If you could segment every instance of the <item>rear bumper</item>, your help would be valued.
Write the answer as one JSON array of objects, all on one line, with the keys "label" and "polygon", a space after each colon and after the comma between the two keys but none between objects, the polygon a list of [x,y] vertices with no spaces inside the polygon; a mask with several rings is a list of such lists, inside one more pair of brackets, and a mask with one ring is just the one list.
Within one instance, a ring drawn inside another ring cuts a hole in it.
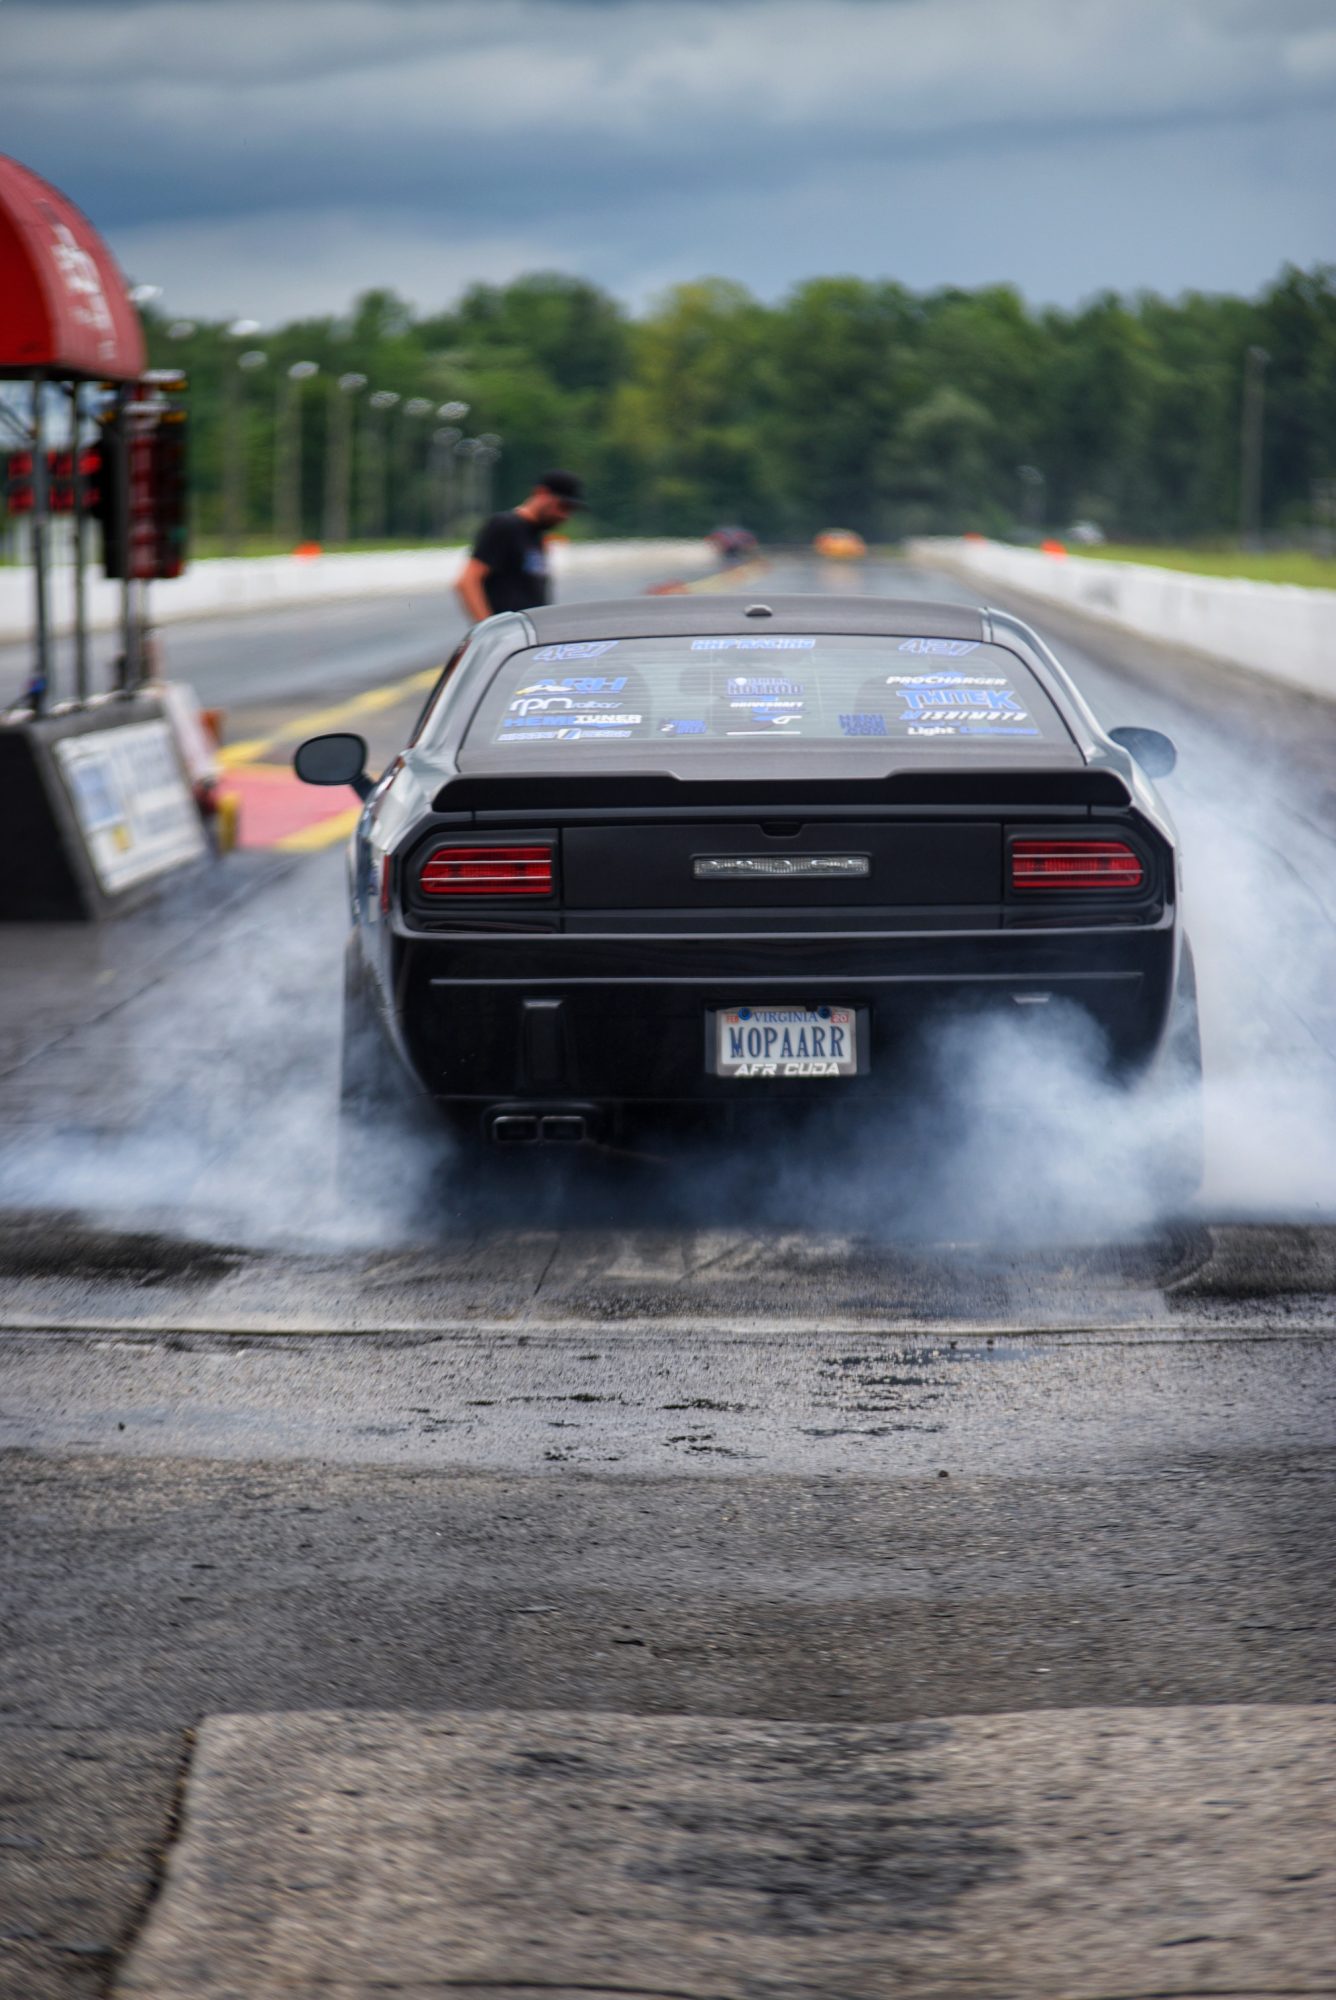
[{"label": "rear bumper", "polygon": [[[652,936],[397,936],[393,980],[396,1026],[410,1065],[429,1095],[460,1103],[532,1098],[635,1104],[736,1102],[740,1096],[894,1098],[905,1093],[906,1059],[931,1023],[959,1011],[1028,1006],[1044,994],[1080,1006],[1101,1026],[1115,1066],[1134,1067],[1153,1056],[1167,1028],[1176,964],[1174,913],[1154,926],[844,935]],[[856,1006],[866,1027],[865,1063],[856,1078],[741,1079],[710,1075],[705,1054],[706,1019],[713,1009],[756,1003]]]}]

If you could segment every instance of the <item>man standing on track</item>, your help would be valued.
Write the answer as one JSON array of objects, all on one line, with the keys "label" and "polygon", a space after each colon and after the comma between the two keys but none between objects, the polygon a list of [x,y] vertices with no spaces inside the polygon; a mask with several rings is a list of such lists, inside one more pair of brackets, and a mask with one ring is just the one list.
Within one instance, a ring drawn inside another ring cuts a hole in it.
[{"label": "man standing on track", "polygon": [[470,558],[456,585],[456,593],[467,615],[476,622],[498,612],[530,609],[549,601],[549,582],[545,543],[546,534],[584,504],[582,482],[570,472],[558,470],[542,475],[528,499],[514,510],[495,514],[481,527]]}]

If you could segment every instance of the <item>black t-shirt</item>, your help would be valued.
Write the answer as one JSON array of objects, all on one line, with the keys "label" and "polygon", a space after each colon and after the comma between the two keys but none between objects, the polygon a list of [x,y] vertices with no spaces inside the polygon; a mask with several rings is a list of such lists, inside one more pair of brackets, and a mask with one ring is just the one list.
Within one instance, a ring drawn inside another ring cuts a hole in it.
[{"label": "black t-shirt", "polygon": [[548,602],[548,574],[543,530],[516,511],[495,514],[481,529],[472,552],[475,559],[487,567],[487,574],[482,580],[483,589],[493,613],[528,609]]}]

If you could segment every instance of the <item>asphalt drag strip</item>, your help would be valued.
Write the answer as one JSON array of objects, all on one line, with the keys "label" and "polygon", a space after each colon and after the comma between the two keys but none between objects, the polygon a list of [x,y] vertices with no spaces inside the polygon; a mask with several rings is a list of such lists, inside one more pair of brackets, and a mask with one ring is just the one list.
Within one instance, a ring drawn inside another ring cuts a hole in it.
[{"label": "asphalt drag strip", "polygon": [[199,1732],[177,1846],[146,1929],[112,1988],[116,2000],[318,2000],[539,1992],[644,1996],[644,2000],[870,2000],[1011,1995],[1017,2000],[1109,2000],[1110,1995],[1315,1994],[1336,1990],[1336,1908],[1323,1858],[1336,1802],[1336,1712],[1317,1708],[1052,1711],[933,1720],[896,1728],[567,1713],[414,1716],[332,1712],[211,1716]]},{"label": "asphalt drag strip", "polygon": [[[1331,1586],[1336,1210],[1329,1177],[1336,1031],[1326,959],[1336,820],[1313,716],[1267,692],[1268,729],[1308,761],[1260,760],[1255,697],[1170,681],[1148,689],[1089,656],[1079,665],[1106,721],[1163,724],[1184,751],[1177,798],[1208,905],[1198,938],[1209,1073],[1207,1186],[1183,1214],[1147,1210],[1102,1172],[1099,1203],[1073,1214],[1060,1176],[941,1174],[920,1200],[921,1158],[896,1181],[894,1151],[735,1149],[720,1158],[580,1158],[559,1172],[371,1150],[351,1201],[333,1175],[344,864],[335,851],[233,854],[114,927],[13,929],[0,999],[0,1992],[6,2000],[107,2000],[109,1991],[257,1995],[669,1993],[683,2000],[875,1995],[1286,1996],[1335,1992],[1311,1782],[1330,1778]],[[209,643],[242,749],[276,768],[315,710],[424,673],[445,642],[388,614],[361,618],[331,679],[319,629],[276,623],[253,658],[221,631]],[[367,723],[376,766],[400,743],[412,704],[404,688]],[[943,595],[939,582],[872,562],[837,585]],[[834,586],[781,562],[768,588]],[[1230,824],[1245,785],[1266,808]],[[1101,1152],[1098,1112],[1074,1161]]]}]

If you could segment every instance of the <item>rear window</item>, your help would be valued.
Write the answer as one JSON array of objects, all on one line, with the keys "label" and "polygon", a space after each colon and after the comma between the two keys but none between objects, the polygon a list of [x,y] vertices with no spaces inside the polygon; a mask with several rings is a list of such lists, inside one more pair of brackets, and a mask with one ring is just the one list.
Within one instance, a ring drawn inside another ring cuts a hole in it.
[{"label": "rear window", "polygon": [[1070,744],[1071,738],[1051,703],[1021,659],[1005,648],[986,643],[923,637],[733,635],[665,637],[552,644],[516,653],[502,665],[470,725],[463,748],[493,761],[498,750],[522,758],[531,749],[611,755],[629,744],[754,747],[808,742],[923,746],[949,741],[953,747],[994,753],[1005,742]]}]

